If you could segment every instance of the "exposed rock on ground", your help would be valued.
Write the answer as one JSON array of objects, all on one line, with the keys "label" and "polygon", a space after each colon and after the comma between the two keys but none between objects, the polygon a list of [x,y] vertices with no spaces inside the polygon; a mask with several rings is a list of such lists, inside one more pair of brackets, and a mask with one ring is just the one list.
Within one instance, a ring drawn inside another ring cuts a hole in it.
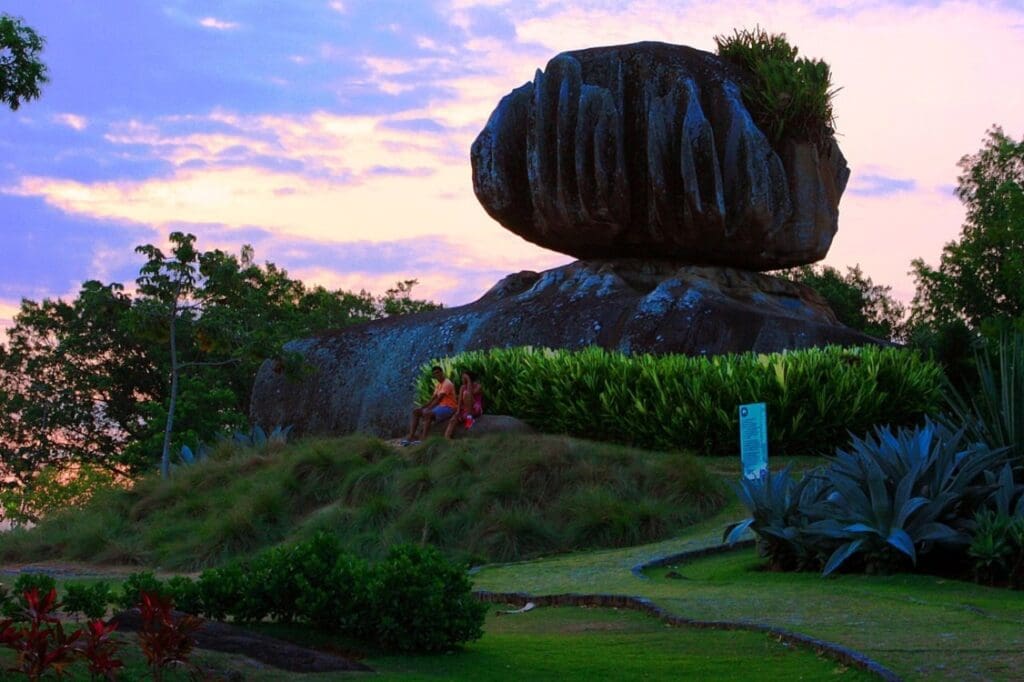
[{"label": "exposed rock on ground", "polygon": [[879,342],[839,324],[825,302],[808,287],[758,273],[728,268],[688,266],[664,262],[622,260],[614,261],[580,261],[542,273],[522,272],[504,278],[479,300],[465,306],[382,320],[342,329],[314,338],[291,342],[286,349],[302,353],[314,372],[292,382],[271,362],[264,363],[255,380],[251,418],[259,424],[292,424],[302,433],[346,433],[358,431],[389,437],[402,434],[407,427],[414,396],[412,385],[419,367],[429,360],[469,350],[526,345],[576,349],[592,345],[633,353],[678,353],[706,355],[748,351],[769,352],[830,344],[851,345]]},{"label": "exposed rock on ground", "polygon": [[[361,663],[340,656],[302,647],[279,639],[246,630],[230,624],[213,621],[204,621],[203,627],[194,633],[198,648],[245,656],[282,670],[300,673],[312,673],[342,671],[353,671],[372,672],[370,668]],[[111,619],[118,624],[118,630],[135,632],[141,629],[142,621],[138,609],[131,609],[116,615]],[[175,613],[176,617],[184,614]]]},{"label": "exposed rock on ground", "polygon": [[838,226],[838,204],[850,173],[834,138],[820,148],[808,142],[785,140],[776,151],[748,113],[739,91],[744,74],[711,53],[679,45],[645,42],[560,53],[534,79],[504,96],[473,145],[471,155],[475,193],[489,214],[511,231],[539,245],[580,258],[664,258],[761,270],[809,264],[825,257]]}]

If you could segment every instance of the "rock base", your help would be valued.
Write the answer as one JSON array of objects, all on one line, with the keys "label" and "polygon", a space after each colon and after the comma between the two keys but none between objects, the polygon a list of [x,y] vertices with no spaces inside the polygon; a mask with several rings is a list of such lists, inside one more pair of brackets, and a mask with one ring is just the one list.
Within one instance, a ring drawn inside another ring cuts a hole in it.
[{"label": "rock base", "polygon": [[629,353],[712,355],[750,351],[765,353],[827,345],[858,345],[884,343],[840,324],[824,300],[808,287],[755,272],[729,268],[629,259],[581,261],[541,273],[522,272],[505,277],[479,300],[465,306],[376,321],[289,343],[285,349],[301,353],[314,371],[298,380],[289,380],[272,361],[263,364],[255,379],[251,415],[261,425],[292,424],[299,433],[347,433],[358,431],[385,437],[400,435],[406,430],[414,399],[413,382],[422,363],[468,350],[529,345],[576,350],[592,345]]}]

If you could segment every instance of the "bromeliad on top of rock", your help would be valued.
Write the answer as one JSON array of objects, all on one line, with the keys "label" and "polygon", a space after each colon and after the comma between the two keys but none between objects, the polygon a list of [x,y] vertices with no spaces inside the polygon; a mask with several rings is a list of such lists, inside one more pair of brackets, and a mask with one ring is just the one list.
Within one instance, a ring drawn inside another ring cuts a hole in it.
[{"label": "bromeliad on top of rock", "polygon": [[558,54],[530,81],[503,98],[472,146],[474,191],[489,214],[510,230],[534,243],[581,258],[655,258],[763,270],[811,263],[825,257],[838,225],[838,204],[850,171],[830,132],[824,139],[808,140],[782,136],[775,145],[753,119],[741,93],[753,74],[708,52],[666,43],[645,42]]}]

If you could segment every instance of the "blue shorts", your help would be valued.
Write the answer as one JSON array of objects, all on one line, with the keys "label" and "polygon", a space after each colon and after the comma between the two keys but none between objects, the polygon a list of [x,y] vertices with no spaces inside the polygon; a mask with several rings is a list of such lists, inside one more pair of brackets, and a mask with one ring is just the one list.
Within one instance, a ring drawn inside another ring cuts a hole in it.
[{"label": "blue shorts", "polygon": [[428,411],[431,412],[435,421],[441,421],[450,419],[455,412],[453,408],[446,406],[436,406]]}]

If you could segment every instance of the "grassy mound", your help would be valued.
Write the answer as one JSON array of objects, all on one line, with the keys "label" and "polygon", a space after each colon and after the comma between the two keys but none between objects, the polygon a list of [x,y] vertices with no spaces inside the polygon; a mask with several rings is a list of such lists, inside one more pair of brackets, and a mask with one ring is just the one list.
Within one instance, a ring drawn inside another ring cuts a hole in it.
[{"label": "grassy mound", "polygon": [[380,440],[359,436],[336,439],[310,439],[293,445],[247,450],[228,443],[220,446],[210,462],[178,470],[169,481],[146,477],[129,490],[102,492],[87,507],[54,515],[32,530],[8,533],[0,550],[0,560],[10,562],[54,559],[106,563],[127,563],[193,571],[288,540],[303,539],[322,529],[337,535],[347,547],[371,559],[381,557],[391,545],[404,542],[432,543],[453,558],[477,562],[506,561],[571,550],[623,546],[664,539],[721,508],[726,498],[722,483],[689,454],[652,452],[561,437],[512,435],[452,442],[437,440],[412,449],[396,450]]}]

